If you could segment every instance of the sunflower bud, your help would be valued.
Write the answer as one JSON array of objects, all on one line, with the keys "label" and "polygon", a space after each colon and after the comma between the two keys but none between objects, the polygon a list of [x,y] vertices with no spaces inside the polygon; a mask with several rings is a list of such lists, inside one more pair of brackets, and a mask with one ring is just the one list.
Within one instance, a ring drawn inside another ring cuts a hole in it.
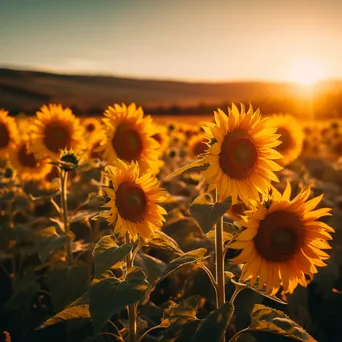
[{"label": "sunflower bud", "polygon": [[78,165],[79,163],[79,158],[76,152],[71,149],[70,150],[66,149],[64,149],[61,153],[60,157],[60,161],[59,166],[60,164],[61,169],[67,172],[74,170]]}]

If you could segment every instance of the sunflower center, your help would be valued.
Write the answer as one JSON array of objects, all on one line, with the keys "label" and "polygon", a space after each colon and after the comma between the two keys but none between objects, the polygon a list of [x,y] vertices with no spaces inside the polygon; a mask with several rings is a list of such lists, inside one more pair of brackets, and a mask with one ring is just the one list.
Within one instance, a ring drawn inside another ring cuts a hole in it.
[{"label": "sunflower center", "polygon": [[208,149],[208,145],[201,141],[197,142],[193,148],[193,152],[195,156],[196,156],[203,153]]},{"label": "sunflower center", "polygon": [[89,123],[86,127],[87,132],[92,133],[95,129],[95,125],[93,123]]},{"label": "sunflower center", "polygon": [[71,136],[70,131],[61,123],[57,122],[53,122],[46,125],[44,133],[44,142],[47,148],[51,151],[57,154],[60,150],[70,146],[71,142]]},{"label": "sunflower center", "polygon": [[116,205],[118,209],[120,216],[127,220],[134,222],[141,221],[144,217],[147,211],[147,202],[146,197],[144,191],[140,187],[135,184],[127,182],[120,184],[116,192]]},{"label": "sunflower center", "polygon": [[6,147],[9,143],[10,141],[10,137],[9,132],[6,125],[4,123],[0,123],[0,148]]},{"label": "sunflower center", "polygon": [[255,248],[262,257],[267,260],[273,262],[285,262],[291,259],[300,249],[304,239],[304,233],[301,221],[299,217],[293,213],[285,211],[276,211],[266,216],[263,220],[260,221],[258,232],[254,239]]},{"label": "sunflower center", "polygon": [[221,151],[219,158],[220,167],[221,167],[225,174],[232,178],[239,179],[244,179],[248,177],[253,173],[254,167],[257,161],[258,157],[258,153],[255,145],[248,135],[247,131],[241,130],[236,130],[229,133],[225,138],[222,144]]},{"label": "sunflower center", "polygon": [[154,138],[157,142],[161,143],[162,139],[160,133],[157,133],[153,135],[152,138]]},{"label": "sunflower center", "polygon": [[280,151],[284,151],[290,148],[292,140],[289,131],[286,129],[281,127],[277,130],[276,134],[280,134],[282,135],[278,138],[281,142],[281,144],[276,148]]},{"label": "sunflower center", "polygon": [[140,156],[143,149],[143,142],[141,137],[139,133],[126,124],[122,124],[117,127],[116,131],[112,140],[112,144],[116,153],[119,158],[127,161],[138,160]]},{"label": "sunflower center", "polygon": [[18,158],[22,166],[26,167],[35,168],[37,165],[37,161],[33,153],[29,153],[27,150],[26,144],[23,144],[20,148],[18,152]]}]

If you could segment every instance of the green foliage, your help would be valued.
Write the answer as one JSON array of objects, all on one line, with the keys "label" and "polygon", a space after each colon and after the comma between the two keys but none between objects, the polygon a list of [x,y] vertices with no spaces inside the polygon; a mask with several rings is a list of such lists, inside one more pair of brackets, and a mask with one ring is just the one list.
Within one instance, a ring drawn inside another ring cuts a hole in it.
[{"label": "green foliage", "polygon": [[164,326],[168,326],[173,323],[177,322],[178,318],[179,319],[183,320],[187,318],[190,320],[196,319],[196,313],[198,306],[198,304],[200,297],[199,295],[194,295],[183,300],[181,303],[172,305],[167,309],[164,310],[162,325]]},{"label": "green foliage", "polygon": [[122,281],[114,277],[106,278],[102,280],[95,280],[89,289],[90,311],[95,334],[99,333],[106,322],[116,313],[120,311],[130,304],[137,303],[138,301],[143,299],[150,287],[149,283],[147,282],[145,273],[139,267],[133,267],[128,270],[126,280]]},{"label": "green foliage", "polygon": [[199,224],[202,230],[205,234],[209,232],[212,228],[218,221],[229,209],[231,205],[231,199],[229,196],[223,203],[219,202],[211,203],[210,197],[207,195],[201,195],[196,198],[190,207],[190,213],[196,220]]},{"label": "green foliage", "polygon": [[204,248],[200,248],[192,251],[190,251],[175,259],[166,265],[166,267],[163,273],[159,275],[155,282],[155,284],[161,281],[180,268],[186,265],[193,264],[202,259],[204,256],[207,250]]},{"label": "green foliage", "polygon": [[288,304],[282,300],[274,295],[270,295],[270,294],[266,292],[266,287],[264,286],[263,288],[259,289],[256,288],[256,287],[258,283],[255,284],[254,287],[250,286],[247,281],[247,283],[238,282],[233,279],[236,276],[231,272],[226,271],[225,274],[225,282],[227,283],[228,281],[232,282],[235,286],[237,288],[248,288],[257,293],[258,293],[263,296],[277,302],[281,304],[286,304],[284,305]]},{"label": "green foliage", "polygon": [[308,342],[315,342],[316,340],[309,335],[306,331],[282,312],[260,304],[256,304],[253,309],[251,315],[251,323],[247,330],[254,331],[258,331],[267,332],[279,335],[290,338],[297,341]]},{"label": "green foliage", "polygon": [[234,312],[234,307],[230,302],[226,302],[222,307],[216,310],[211,312],[206,318],[202,320],[197,329],[191,340],[191,341],[196,342],[204,342],[208,341],[215,342],[221,342],[223,337]]},{"label": "green foliage", "polygon": [[70,267],[63,262],[58,262],[51,265],[49,272],[49,278],[48,283],[52,298],[52,302],[56,311],[60,310],[82,295],[86,291],[89,280],[88,266],[83,262],[79,262],[74,265]]},{"label": "green foliage", "polygon": [[2,309],[4,311],[18,310],[23,311],[28,311],[32,298],[39,289],[39,284],[35,281],[35,277],[33,269],[28,269],[25,273],[21,279],[19,279],[14,289],[14,292],[12,296]]},{"label": "green foliage", "polygon": [[49,319],[40,326],[39,329],[42,329],[47,327],[58,323],[63,321],[67,321],[77,319],[90,319],[89,306],[85,304],[82,305],[75,306],[71,307],[68,307]]},{"label": "green foliage", "polygon": [[56,232],[56,228],[53,226],[45,228],[38,232],[35,236],[34,241],[38,252],[42,262],[45,262],[48,258],[50,254],[64,246],[68,241],[68,237],[65,235],[60,235]]},{"label": "green foliage", "polygon": [[182,303],[171,306],[170,308],[165,310],[161,326],[166,326],[166,328],[161,334],[163,342],[170,340],[180,342],[184,341],[199,342],[205,341],[221,342],[224,335],[234,310],[232,304],[228,302],[226,303],[220,308],[211,312],[207,317],[201,320],[196,318],[196,313],[198,304],[199,296],[193,296],[184,300]]},{"label": "green foliage", "polygon": [[98,278],[102,273],[106,271],[113,266],[121,262],[122,263],[124,258],[129,254],[132,249],[133,245],[129,243],[118,246],[115,241],[114,236],[106,235],[99,240],[95,246],[93,252],[94,263],[95,269],[95,277]]},{"label": "green foliage", "polygon": [[160,260],[149,255],[144,253],[138,253],[135,258],[134,262],[134,266],[135,265],[143,269],[147,276],[147,278],[150,284],[151,284],[155,283],[156,279],[165,271],[166,265],[165,263]]},{"label": "green foliage", "polygon": [[180,255],[184,253],[181,249],[176,241],[162,231],[156,231],[153,238],[149,241],[148,245],[152,247],[155,247],[167,250],[175,254],[179,254]]},{"label": "green foliage", "polygon": [[78,212],[78,213],[70,217],[70,224],[73,223],[75,223],[84,220],[90,219],[96,216],[99,212],[99,211],[92,212],[86,211],[81,211],[83,212]]}]

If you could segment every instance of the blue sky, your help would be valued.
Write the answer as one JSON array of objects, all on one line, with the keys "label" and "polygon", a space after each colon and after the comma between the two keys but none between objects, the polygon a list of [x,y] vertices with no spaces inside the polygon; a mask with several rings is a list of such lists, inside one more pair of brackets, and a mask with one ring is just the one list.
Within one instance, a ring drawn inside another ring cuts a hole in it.
[{"label": "blue sky", "polygon": [[285,81],[297,79],[298,69],[307,63],[318,67],[324,78],[342,78],[342,1],[334,0],[289,0],[285,1],[257,0],[222,1],[188,0],[91,0],[0,0],[0,66],[35,69],[73,73],[107,74],[123,76],[195,80],[268,80]]}]

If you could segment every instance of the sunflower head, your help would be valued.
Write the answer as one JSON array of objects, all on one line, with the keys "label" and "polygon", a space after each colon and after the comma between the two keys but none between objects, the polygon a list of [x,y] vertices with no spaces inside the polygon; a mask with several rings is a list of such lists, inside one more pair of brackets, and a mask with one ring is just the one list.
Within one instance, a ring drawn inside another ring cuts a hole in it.
[{"label": "sunflower head", "polygon": [[260,110],[254,112],[251,105],[246,113],[245,108],[242,103],[240,112],[234,103],[231,108],[228,108],[228,116],[220,108],[214,115],[215,122],[207,124],[204,128],[205,132],[205,136],[211,143],[206,156],[200,160],[201,164],[211,164],[205,174],[206,180],[210,185],[208,190],[217,189],[220,202],[229,196],[232,196],[233,204],[237,203],[238,198],[247,203],[250,199],[259,200],[259,192],[263,195],[268,193],[271,181],[279,181],[273,171],[278,171],[283,168],[272,160],[283,157],[274,148],[279,145],[278,135],[275,134],[276,128],[268,126],[268,119],[261,119]]},{"label": "sunflower head", "polygon": [[156,132],[152,137],[154,139],[159,143],[160,147],[160,151],[163,153],[165,152],[169,145],[169,136],[166,127],[162,125],[158,125],[157,127],[157,131]]},{"label": "sunflower head", "polygon": [[101,124],[101,123],[98,119],[89,117],[81,121],[83,128],[84,126],[84,131],[88,138],[92,138],[94,136],[102,129]]},{"label": "sunflower head", "polygon": [[106,218],[108,222],[114,225],[114,233],[124,237],[128,231],[134,241],[139,236],[146,240],[152,237],[155,230],[159,230],[165,220],[163,216],[167,212],[157,203],[164,202],[166,192],[159,188],[159,181],[151,174],[147,173],[141,176],[139,172],[139,166],[137,162],[132,162],[128,164],[118,159],[114,166],[107,166],[104,173],[109,182],[109,187],[103,188],[109,200],[104,206],[107,210],[99,215]]},{"label": "sunflower head", "polygon": [[193,158],[204,153],[208,148],[207,138],[205,134],[199,134],[192,136],[192,137],[189,141],[188,148],[190,157]]},{"label": "sunflower head", "polygon": [[84,130],[79,121],[68,107],[64,109],[61,105],[50,104],[49,106],[44,105],[37,113],[37,118],[32,125],[31,144],[31,150],[38,158],[49,157],[52,159],[58,159],[61,150],[65,148],[72,148],[81,151],[85,148]]},{"label": "sunflower head", "polygon": [[156,128],[150,116],[145,117],[142,108],[138,107],[133,103],[128,106],[115,104],[107,109],[104,114],[107,118],[103,119],[105,132],[107,139],[103,144],[103,157],[110,163],[114,163],[117,158],[129,163],[133,161],[138,162],[141,172],[151,171],[157,173],[162,163],[159,159],[160,155],[159,144],[152,136],[156,133]]},{"label": "sunflower head", "polygon": [[46,159],[38,159],[30,150],[29,142],[28,138],[24,136],[23,138],[19,139],[15,145],[10,148],[9,159],[10,163],[16,171],[21,180],[26,181],[32,181],[39,180],[43,178],[51,171],[52,165],[48,164]]},{"label": "sunflower head", "polygon": [[331,209],[327,208],[315,209],[321,200],[323,195],[307,201],[310,194],[310,188],[300,192],[296,197],[291,200],[291,188],[289,183],[282,195],[274,190],[271,200],[268,207],[256,202],[253,209],[245,212],[246,217],[238,222],[242,229],[231,245],[231,248],[242,249],[242,253],[231,261],[234,263],[243,264],[241,281],[251,281],[252,287],[259,277],[258,287],[262,288],[265,284],[269,293],[276,293],[282,284],[285,292],[292,293],[298,284],[307,285],[305,275],[311,276],[318,271],[316,267],[326,265],[322,260],[328,259],[329,255],[322,250],[331,248],[326,241],[332,239],[330,233],[334,231],[330,226],[317,220],[323,216],[328,216]]},{"label": "sunflower head", "polygon": [[59,160],[61,162],[60,165],[61,169],[67,172],[71,171],[75,169],[79,163],[80,159],[77,153],[77,152],[72,149],[67,149],[67,148],[63,150],[62,149]]},{"label": "sunflower head", "polygon": [[278,161],[283,165],[287,165],[299,157],[300,153],[301,153],[304,136],[302,129],[299,122],[292,116],[288,114],[278,114],[270,117],[270,124],[277,128],[277,134],[281,134],[280,135],[279,139],[282,143],[275,148],[283,155],[283,158]]},{"label": "sunflower head", "polygon": [[8,116],[8,112],[2,109],[0,109],[0,159],[2,158],[6,158],[9,152],[10,148],[14,146],[19,137],[17,126],[15,120],[11,117]]}]

